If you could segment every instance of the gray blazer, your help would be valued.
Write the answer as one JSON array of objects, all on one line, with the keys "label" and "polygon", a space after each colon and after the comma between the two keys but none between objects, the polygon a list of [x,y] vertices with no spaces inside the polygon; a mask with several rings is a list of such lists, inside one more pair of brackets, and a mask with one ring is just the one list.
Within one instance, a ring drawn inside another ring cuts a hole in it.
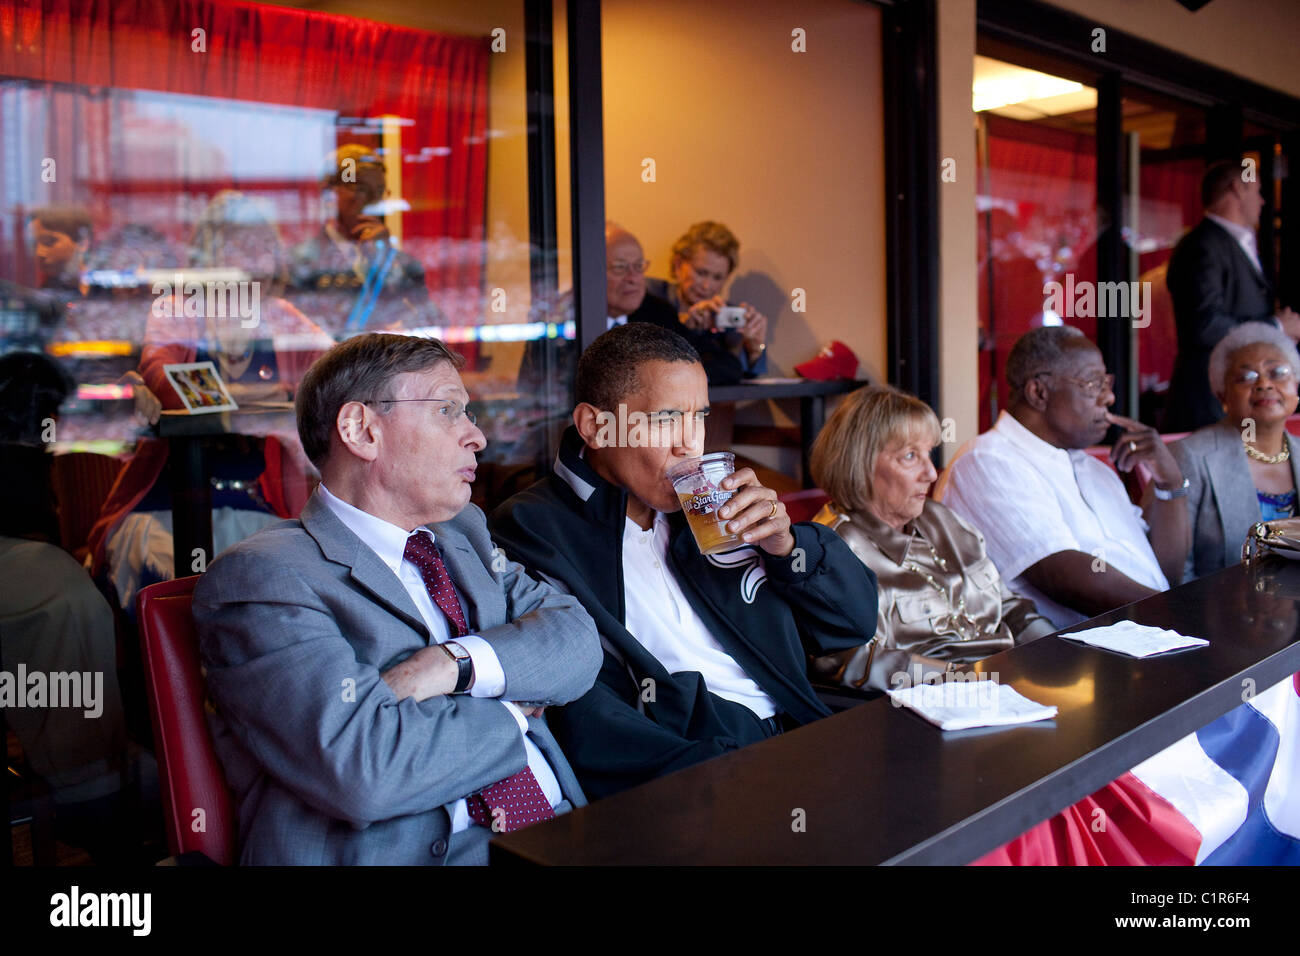
[{"label": "gray blazer", "polygon": [[[248,538],[218,558],[198,583],[193,602],[208,690],[217,711],[210,717],[215,743],[238,807],[242,864],[433,864],[486,861],[489,831],[477,825],[451,836],[448,804],[523,769],[528,761],[517,723],[500,701],[460,695],[398,701],[380,674],[429,643],[430,633],[406,590],[388,566],[313,495],[299,520],[278,523]],[[432,526],[446,564],[464,599],[471,630],[493,646],[506,677],[505,699],[557,705],[574,700],[591,688],[603,658],[594,623],[575,599],[533,579],[493,547],[482,512],[471,504],[453,520]],[[585,803],[577,780],[543,720],[529,718],[529,735],[554,770],[569,806]]]},{"label": "gray blazer", "polygon": [[[1240,562],[1240,551],[1250,528],[1262,519],[1239,428],[1230,422],[1224,421],[1200,429],[1169,447],[1189,484],[1187,502],[1193,534],[1193,544],[1186,563],[1183,580],[1188,581]],[[1296,487],[1300,489],[1300,443],[1288,433],[1285,439],[1291,452],[1290,462]]]}]

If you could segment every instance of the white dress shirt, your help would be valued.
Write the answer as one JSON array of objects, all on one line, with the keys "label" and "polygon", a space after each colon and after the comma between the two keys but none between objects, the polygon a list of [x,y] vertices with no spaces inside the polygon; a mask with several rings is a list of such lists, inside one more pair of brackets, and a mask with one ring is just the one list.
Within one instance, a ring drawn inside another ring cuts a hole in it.
[{"label": "white dress shirt", "polygon": [[1258,254],[1256,233],[1248,227],[1211,213],[1206,213],[1205,217],[1225,229],[1234,239],[1242,249],[1256,270],[1262,275],[1262,269]]},{"label": "white dress shirt", "polygon": [[[452,638],[447,617],[434,603],[416,565],[404,557],[407,540],[412,533],[359,509],[332,494],[322,483],[319,487],[322,500],[332,513],[337,517],[393,571],[413,602],[429,629],[432,643],[440,644],[453,639],[469,653],[474,666],[474,685],[468,692],[472,697],[497,698],[505,691],[505,677],[497,655],[489,643],[475,634]],[[510,701],[500,701],[515,719],[522,735],[529,766],[553,808],[564,799],[558,781],[542,754],[527,736],[527,717]],[[468,814],[466,800],[462,798],[448,807],[453,833],[466,829],[473,823]],[[415,531],[426,531],[436,542],[436,535],[423,525]],[[457,597],[465,604],[457,588]]]},{"label": "white dress shirt", "polygon": [[1050,555],[1069,550],[1090,554],[1139,583],[1160,591],[1169,586],[1147,537],[1148,528],[1140,510],[1131,502],[1117,473],[1082,450],[1062,450],[1039,438],[1005,410],[992,429],[965,444],[947,470],[935,497],[984,533],[988,553],[1012,590],[1033,599],[1040,612],[1061,628],[1085,619],[1085,615],[1053,601],[1023,578],[1023,571]]},{"label": "white dress shirt", "polygon": [[709,692],[745,706],[763,720],[777,713],[777,705],[745,672],[715,638],[690,604],[668,566],[669,528],[666,516],[656,511],[652,529],[643,530],[629,518],[625,519],[622,553],[626,629],[671,673],[694,671],[701,673]]},{"label": "white dress shirt", "polygon": [[607,330],[611,329],[615,327],[627,324],[628,319],[628,315],[623,315],[619,316],[607,316]]}]

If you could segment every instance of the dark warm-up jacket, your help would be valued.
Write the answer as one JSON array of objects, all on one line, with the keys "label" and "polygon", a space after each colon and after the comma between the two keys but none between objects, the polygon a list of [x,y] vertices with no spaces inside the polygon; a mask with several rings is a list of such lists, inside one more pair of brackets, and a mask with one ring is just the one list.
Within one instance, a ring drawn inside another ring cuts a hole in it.
[{"label": "dark warm-up jacket", "polygon": [[[513,559],[576,596],[596,622],[605,654],[594,688],[566,706],[547,710],[550,726],[590,798],[598,798],[764,738],[764,726],[747,707],[710,693],[698,671],[670,673],[625,627],[622,549],[628,493],[600,478],[579,454],[582,442],[572,427],[565,433],[554,474],[503,503],[489,519],[493,537]],[[785,559],[751,548],[702,557],[681,512],[670,515],[669,568],[698,615],[722,646],[790,719],[801,725],[829,714],[808,681],[806,653],[820,655],[861,645],[874,635],[877,613],[875,577],[831,530],[813,523],[793,525],[796,549]]]}]

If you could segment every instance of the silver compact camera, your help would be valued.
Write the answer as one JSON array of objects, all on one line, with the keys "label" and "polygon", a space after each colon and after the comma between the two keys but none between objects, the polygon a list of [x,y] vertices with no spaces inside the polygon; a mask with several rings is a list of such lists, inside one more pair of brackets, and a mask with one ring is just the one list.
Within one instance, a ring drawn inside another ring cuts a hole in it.
[{"label": "silver compact camera", "polygon": [[738,306],[727,306],[718,310],[714,319],[714,328],[719,330],[742,329],[745,324],[746,308]]}]

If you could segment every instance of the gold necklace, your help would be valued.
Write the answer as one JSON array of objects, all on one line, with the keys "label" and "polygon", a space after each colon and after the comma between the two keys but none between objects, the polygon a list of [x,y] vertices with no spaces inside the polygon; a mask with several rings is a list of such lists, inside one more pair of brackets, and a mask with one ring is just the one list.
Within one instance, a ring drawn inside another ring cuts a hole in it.
[{"label": "gold necklace", "polygon": [[[936,635],[948,630],[956,634],[961,641],[969,641],[982,634],[982,630],[978,622],[970,616],[965,607],[964,594],[959,600],[958,607],[954,609],[947,591],[932,575],[909,558],[903,561],[901,566],[920,575],[930,586],[942,596],[948,609],[948,617],[940,619],[936,627]],[[932,544],[918,532],[913,536],[927,546],[936,565],[943,571],[947,571],[947,562],[938,555]]]},{"label": "gold necklace", "polygon": [[1267,455],[1259,451],[1250,444],[1243,442],[1246,453],[1249,457],[1260,462],[1270,464],[1276,464],[1288,461],[1290,457],[1290,452],[1288,444],[1284,440],[1282,449],[1277,455]]}]

